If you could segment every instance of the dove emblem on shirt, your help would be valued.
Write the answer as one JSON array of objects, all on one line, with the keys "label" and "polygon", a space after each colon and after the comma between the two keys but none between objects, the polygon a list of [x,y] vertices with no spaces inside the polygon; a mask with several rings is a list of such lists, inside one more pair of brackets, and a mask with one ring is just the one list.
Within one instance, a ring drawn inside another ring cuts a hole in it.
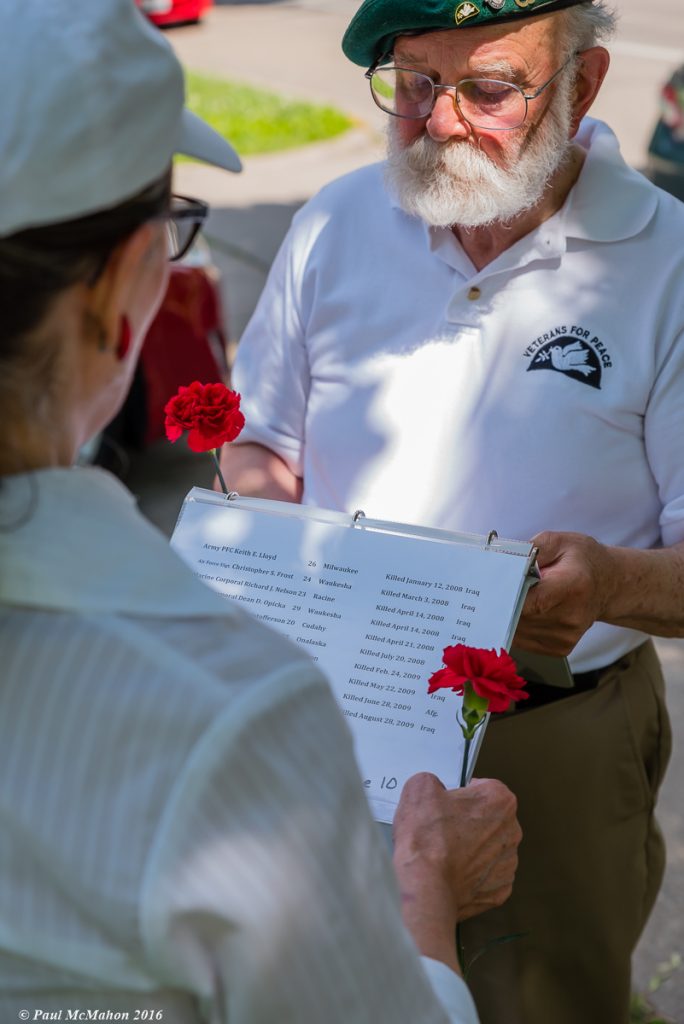
[{"label": "dove emblem on shirt", "polygon": [[602,363],[598,353],[584,340],[567,335],[555,338],[537,349],[528,366],[528,371],[545,369],[558,372],[577,381],[587,384],[597,389],[601,388]]},{"label": "dove emblem on shirt", "polygon": [[557,344],[552,346],[550,350],[552,367],[557,370],[564,371],[573,369],[586,376],[595,372],[595,368],[587,365],[589,354],[589,349],[584,347],[580,341],[562,346]]}]

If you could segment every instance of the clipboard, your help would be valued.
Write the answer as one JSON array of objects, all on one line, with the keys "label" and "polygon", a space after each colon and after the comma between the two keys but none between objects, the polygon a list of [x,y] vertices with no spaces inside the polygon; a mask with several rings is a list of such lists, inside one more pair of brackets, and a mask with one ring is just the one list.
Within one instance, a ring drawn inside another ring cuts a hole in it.
[{"label": "clipboard", "polygon": [[[459,786],[464,741],[456,719],[462,700],[452,692],[427,693],[428,678],[441,667],[443,647],[458,644],[509,650],[528,589],[538,578],[533,544],[498,537],[496,530],[482,536],[371,518],[361,510],[351,513],[192,488],[184,501],[170,544],[203,581],[300,646],[324,671],[353,735],[359,769],[375,819],[390,823],[405,779],[417,771],[432,771],[449,787]],[[481,728],[469,754],[468,774],[470,778],[486,727]]]},{"label": "clipboard", "polygon": [[525,651],[516,647],[512,647],[509,652],[516,662],[519,674],[529,683],[563,689],[573,689],[575,685],[567,658],[548,655]]}]

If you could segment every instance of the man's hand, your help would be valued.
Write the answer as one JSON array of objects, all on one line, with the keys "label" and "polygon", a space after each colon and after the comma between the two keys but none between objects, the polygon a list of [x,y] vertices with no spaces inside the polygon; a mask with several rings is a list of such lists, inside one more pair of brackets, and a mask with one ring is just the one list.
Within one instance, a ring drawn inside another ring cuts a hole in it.
[{"label": "man's hand", "polygon": [[[249,443],[223,444],[221,452],[221,469],[229,488],[245,496],[273,499],[297,503],[301,501],[302,491],[302,481],[294,475],[287,465],[276,453],[261,445],[249,441]],[[215,480],[214,488],[219,489],[218,484]]]},{"label": "man's hand", "polygon": [[590,626],[599,619],[606,620],[613,591],[616,585],[612,549],[583,534],[545,532],[536,536],[532,542],[539,549],[538,562],[541,573],[541,581],[529,590],[514,639],[515,645],[523,649],[553,655],[567,655]]},{"label": "man's hand", "polygon": [[395,847],[394,862],[398,874],[424,869],[449,886],[459,921],[502,904],[510,894],[517,863],[517,848],[522,835],[516,816],[516,798],[504,784],[496,780],[474,780],[466,788],[447,790],[434,774],[421,773],[411,777],[404,786],[393,825]]},{"label": "man's hand", "polygon": [[494,780],[473,780],[467,788],[448,791],[434,775],[421,773],[409,779],[403,789],[394,821],[394,865],[401,893],[403,919],[422,954],[441,960],[458,971],[454,942],[454,929],[457,922],[502,904],[510,896],[517,863],[517,850],[522,834],[516,818],[516,798],[502,783]]}]

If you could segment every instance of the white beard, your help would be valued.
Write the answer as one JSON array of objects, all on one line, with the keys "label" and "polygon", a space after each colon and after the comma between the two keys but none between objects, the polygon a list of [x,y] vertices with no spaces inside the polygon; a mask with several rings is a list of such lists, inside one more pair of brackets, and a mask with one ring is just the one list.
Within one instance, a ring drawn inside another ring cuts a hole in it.
[{"label": "white beard", "polygon": [[388,129],[388,154],[385,174],[387,183],[405,211],[436,227],[459,226],[469,228],[507,222],[538,204],[556,173],[568,158],[571,150],[570,129],[572,117],[572,78],[564,74],[559,80],[556,95],[536,131],[525,137],[507,167],[498,166],[469,140],[440,143],[434,141],[425,133],[406,146],[399,140],[397,121],[391,117]]}]

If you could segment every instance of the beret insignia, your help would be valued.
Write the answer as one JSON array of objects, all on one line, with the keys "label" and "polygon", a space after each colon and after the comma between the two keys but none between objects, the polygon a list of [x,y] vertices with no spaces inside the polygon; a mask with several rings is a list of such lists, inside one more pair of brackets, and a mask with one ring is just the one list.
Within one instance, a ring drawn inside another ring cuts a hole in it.
[{"label": "beret insignia", "polygon": [[457,25],[461,24],[468,19],[476,16],[480,13],[480,9],[473,3],[468,0],[458,5],[455,11],[454,18]]}]

